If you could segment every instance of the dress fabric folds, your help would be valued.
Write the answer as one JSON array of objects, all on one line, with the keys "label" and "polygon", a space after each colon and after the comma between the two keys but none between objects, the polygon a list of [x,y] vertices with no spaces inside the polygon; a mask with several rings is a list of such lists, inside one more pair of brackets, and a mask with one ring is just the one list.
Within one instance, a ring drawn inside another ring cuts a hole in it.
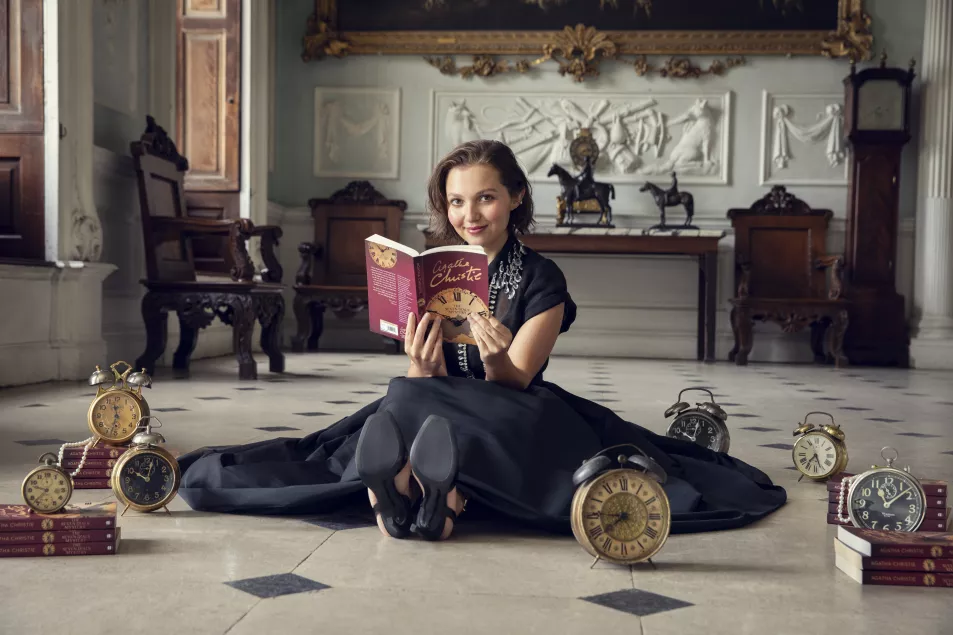
[{"label": "dress fabric folds", "polygon": [[[367,497],[355,468],[354,453],[363,424],[370,414],[384,409],[392,413],[409,445],[426,418],[434,413],[451,420],[459,448],[458,488],[469,500],[492,512],[547,531],[570,533],[569,511],[573,492],[572,475],[582,462],[604,448],[626,442],[637,446],[663,468],[669,477],[664,487],[672,508],[672,533],[712,531],[746,526],[783,506],[787,493],[758,469],[724,453],[716,453],[685,441],[667,438],[620,418],[615,412],[544,380],[542,369],[524,391],[486,381],[477,347],[443,344],[449,376],[436,378],[393,378],[385,395],[325,429],[300,438],[280,438],[242,445],[201,448],[178,458],[183,474],[179,494],[194,510],[254,514],[325,514]],[[514,333],[531,318],[563,303],[562,332],[570,328],[577,310],[568,292],[564,276],[555,263],[530,250],[512,236],[491,266],[492,285],[496,288],[495,316]]]}]

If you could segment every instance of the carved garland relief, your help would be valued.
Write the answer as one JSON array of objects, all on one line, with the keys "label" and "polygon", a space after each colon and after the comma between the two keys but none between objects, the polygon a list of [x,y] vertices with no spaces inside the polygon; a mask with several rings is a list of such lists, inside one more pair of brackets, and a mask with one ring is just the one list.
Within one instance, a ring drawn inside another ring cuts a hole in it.
[{"label": "carved garland relief", "polygon": [[513,93],[434,93],[434,99],[433,162],[460,143],[476,139],[496,139],[511,146],[532,180],[547,180],[546,173],[554,162],[575,172],[569,153],[570,144],[584,127],[589,130],[600,150],[594,174],[601,180],[611,182],[640,182],[650,175],[667,175],[677,169],[680,182],[722,184],[728,181],[728,143],[731,93],[703,95],[640,95],[627,94],[568,97],[557,94],[524,95]]},{"label": "carved garland relief", "polygon": [[761,185],[780,183],[816,185],[845,185],[847,176],[847,150],[844,117],[843,95],[829,94],[770,94],[766,90],[763,94],[763,133],[761,176]]}]

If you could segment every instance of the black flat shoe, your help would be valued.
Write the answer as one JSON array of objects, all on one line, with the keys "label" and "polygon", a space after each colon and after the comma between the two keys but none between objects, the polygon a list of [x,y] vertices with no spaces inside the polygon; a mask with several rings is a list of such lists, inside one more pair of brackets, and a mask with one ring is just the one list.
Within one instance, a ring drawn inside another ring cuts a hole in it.
[{"label": "black flat shoe", "polygon": [[[378,502],[373,507],[373,511],[380,516],[388,534],[395,538],[404,538],[409,536],[413,515],[413,501],[408,497],[398,492],[395,486],[394,479],[407,462],[407,450],[399,428],[390,412],[384,411],[370,415],[363,426],[358,442],[355,455],[356,469],[363,483],[375,496]],[[412,496],[418,488],[411,477],[410,487]]]},{"label": "black flat shoe", "polygon": [[446,504],[448,493],[454,488],[458,467],[458,452],[454,435],[449,420],[432,414],[424,423],[417,434],[410,451],[410,463],[414,475],[421,483],[423,492],[415,522],[410,529],[426,540],[439,540],[443,533],[447,517],[455,523],[457,516],[456,511]]}]

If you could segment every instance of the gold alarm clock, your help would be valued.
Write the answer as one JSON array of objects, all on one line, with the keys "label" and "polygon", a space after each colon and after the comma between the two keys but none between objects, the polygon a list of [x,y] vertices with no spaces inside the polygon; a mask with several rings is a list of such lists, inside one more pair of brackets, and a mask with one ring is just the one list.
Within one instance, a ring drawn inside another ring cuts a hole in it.
[{"label": "gold alarm clock", "polygon": [[467,289],[455,287],[442,290],[431,298],[425,309],[429,312],[438,314],[443,318],[442,329],[444,340],[453,343],[477,344],[472,336],[467,318],[470,313],[477,313],[484,317],[490,317],[490,311],[479,295]]},{"label": "gold alarm clock", "polygon": [[42,464],[31,471],[25,478],[21,487],[21,493],[25,503],[34,512],[47,514],[59,512],[68,504],[73,492],[73,482],[70,474],[57,463],[57,456],[52,453],[45,453],[39,459]]},{"label": "gold alarm clock", "polygon": [[[805,477],[818,481],[827,479],[845,470],[848,464],[848,454],[845,440],[846,436],[839,425],[835,424],[834,419],[828,412],[809,412],[792,434],[797,437],[792,450],[792,457],[795,467],[801,474],[798,481]],[[827,415],[832,423],[816,427],[811,423],[807,423],[807,418],[813,414]]]},{"label": "gold alarm clock", "polygon": [[[138,372],[132,372],[132,366],[126,362],[120,361],[110,365],[110,371],[101,370],[99,365],[89,379],[89,385],[98,387],[97,393],[88,410],[87,422],[92,433],[106,444],[115,445],[123,444],[135,435],[140,421],[149,415],[149,407],[142,395],[142,387],[151,387],[151,379],[144,368]],[[121,375],[117,369],[118,365],[125,365],[126,369]]]},{"label": "gold alarm clock", "polygon": [[130,508],[142,512],[150,512],[163,507],[168,512],[166,505],[176,496],[181,479],[181,472],[177,461],[171,453],[159,444],[166,442],[162,435],[152,430],[152,424],[142,422],[153,418],[161,426],[161,422],[155,417],[148,416],[140,420],[140,430],[133,438],[129,449],[117,461],[113,469],[111,480],[112,489],[118,500],[126,506],[121,515]]},{"label": "gold alarm clock", "polygon": [[[617,564],[626,565],[648,561],[663,548],[671,528],[671,514],[669,501],[662,487],[667,477],[661,467],[634,445],[626,444],[605,449],[586,461],[573,475],[573,484],[576,489],[572,500],[570,521],[574,537],[589,554],[595,557],[594,565],[601,558]],[[621,452],[620,448],[634,449],[638,454],[628,455]],[[618,453],[614,460],[608,456],[613,452]]]}]

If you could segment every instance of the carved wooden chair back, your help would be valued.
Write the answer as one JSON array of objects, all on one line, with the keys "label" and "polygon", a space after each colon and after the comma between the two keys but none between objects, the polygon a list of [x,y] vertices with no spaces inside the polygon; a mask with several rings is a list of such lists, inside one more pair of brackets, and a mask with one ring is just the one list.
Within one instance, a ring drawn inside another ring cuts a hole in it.
[{"label": "carved wooden chair back", "polygon": [[403,201],[386,199],[366,181],[355,181],[329,198],[309,200],[314,226],[314,238],[313,247],[315,251],[310,283],[319,286],[365,286],[367,282],[364,251],[364,239],[375,233],[395,241],[400,241],[400,223],[407,204]]},{"label": "carved wooden chair back", "polygon": [[174,143],[152,117],[148,115],[146,131],[139,140],[131,143],[131,151],[137,176],[147,276],[148,280],[156,282],[194,281],[196,274],[191,240],[177,231],[164,231],[154,225],[153,218],[188,218],[183,186],[184,176],[189,168],[188,160],[179,154]]},{"label": "carved wooden chair back", "polygon": [[[826,260],[826,243],[828,224],[833,214],[830,210],[810,208],[805,202],[786,192],[783,186],[776,186],[768,195],[747,209],[733,209],[728,212],[735,235],[736,285],[747,283],[747,296],[752,299],[826,299],[830,296],[824,267],[818,260]],[[743,295],[745,290],[740,289],[738,294]]]}]

